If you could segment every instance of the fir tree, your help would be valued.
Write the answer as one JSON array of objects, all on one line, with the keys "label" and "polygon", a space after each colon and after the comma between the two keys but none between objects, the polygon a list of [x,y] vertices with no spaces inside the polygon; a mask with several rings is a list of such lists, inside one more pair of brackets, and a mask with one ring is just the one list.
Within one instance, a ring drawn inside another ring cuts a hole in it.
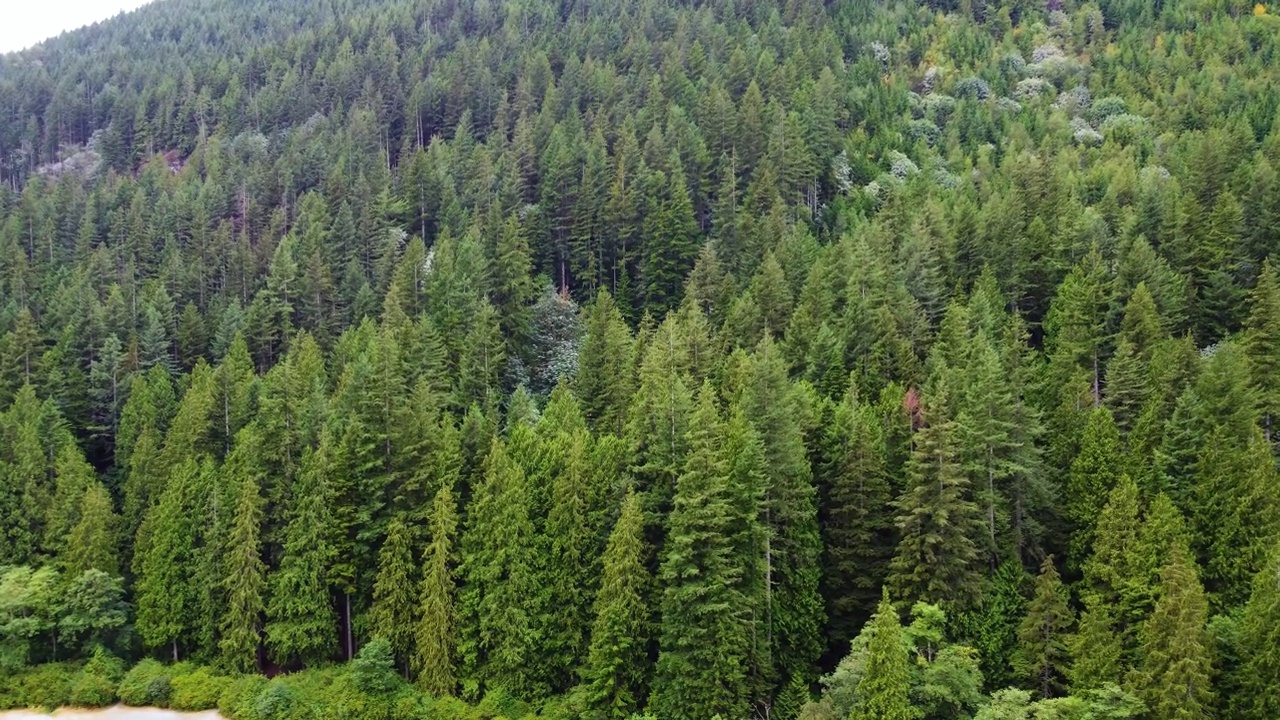
[{"label": "fir tree", "polygon": [[822,452],[820,476],[826,488],[824,531],[824,596],[827,600],[830,647],[842,653],[871,614],[893,553],[893,534],[892,497],[884,429],[874,407],[860,399],[855,385],[851,385],[827,429]]},{"label": "fir tree", "polygon": [[260,435],[251,429],[237,434],[236,447],[223,470],[232,473],[235,493],[234,513],[224,561],[223,582],[226,593],[226,607],[222,615],[219,647],[223,663],[235,672],[251,672],[257,668],[267,587],[267,568],[262,559],[261,527],[263,520],[263,501],[261,495]]},{"label": "fir tree", "polygon": [[1093,410],[1084,429],[1079,452],[1071,465],[1066,488],[1067,514],[1073,525],[1071,548],[1071,565],[1079,568],[1093,543],[1095,525],[1106,500],[1109,489],[1113,487],[1121,471],[1119,435],[1109,410],[1100,407]]},{"label": "fir tree", "polygon": [[169,648],[175,661],[179,658],[180,646],[190,639],[197,611],[198,589],[192,585],[196,577],[195,559],[197,528],[194,511],[198,489],[203,483],[200,476],[212,472],[208,462],[200,463],[196,458],[188,457],[174,469],[158,505],[148,515],[149,541],[141,561],[141,570],[135,589],[138,607],[137,630],[144,644],[152,648]]},{"label": "fir tree", "polygon": [[330,451],[323,442],[317,450],[305,450],[295,493],[296,502],[286,530],[282,557],[279,567],[269,578],[270,599],[267,605],[267,645],[275,662],[285,666],[314,665],[331,657],[337,647],[337,625],[330,603],[329,569],[333,559],[333,547],[329,535],[333,521],[330,512],[331,500],[327,477]]},{"label": "fir tree", "polygon": [[86,487],[79,507],[78,520],[68,536],[66,552],[63,557],[68,576],[74,577],[88,570],[98,570],[114,576],[119,573],[120,563],[118,554],[120,541],[119,530],[119,517],[115,514],[109,492],[101,483],[95,482]]},{"label": "fir tree", "polygon": [[1170,561],[1161,572],[1160,597],[1142,629],[1141,663],[1131,682],[1156,717],[1183,720],[1212,717],[1215,700],[1212,684],[1213,672],[1209,639],[1205,629],[1208,606],[1193,563],[1185,547],[1179,544],[1174,547]]},{"label": "fir tree", "polygon": [[409,530],[403,522],[396,520],[390,524],[378,558],[378,569],[373,591],[373,602],[370,612],[370,631],[372,635],[388,641],[398,660],[406,660],[413,655],[415,605],[413,571],[414,563]]},{"label": "fir tree", "polygon": [[431,540],[425,555],[418,618],[415,628],[416,652],[413,663],[419,687],[437,697],[451,696],[457,688],[456,661],[456,624],[455,603],[456,587],[452,569],[457,517],[454,496],[447,484],[437,492],[433,502],[430,520]]},{"label": "fir tree", "polygon": [[908,656],[897,612],[890,602],[886,591],[868,628],[867,650],[863,678],[857,685],[857,699],[850,716],[851,720],[912,720],[916,715],[909,699],[910,682]]},{"label": "fir tree", "polygon": [[646,687],[647,647],[650,639],[649,610],[645,602],[650,578],[644,564],[644,522],[638,496],[630,488],[623,501],[621,513],[610,535],[603,561],[603,573],[600,590],[597,595],[587,663],[583,666],[582,677],[588,689],[587,702],[593,717],[603,720],[621,720],[634,714],[644,705]]},{"label": "fir tree", "polygon": [[1035,592],[1019,630],[1019,646],[1014,663],[1025,677],[1036,684],[1042,698],[1053,698],[1062,688],[1061,680],[1067,665],[1066,635],[1073,622],[1073,614],[1068,604],[1069,597],[1053,562],[1053,556],[1047,556],[1036,581]]},{"label": "fir tree", "polygon": [[737,716],[746,711],[747,704],[745,668],[749,638],[741,618],[744,601],[740,569],[735,563],[729,537],[733,512],[728,495],[726,463],[722,454],[723,430],[711,387],[705,385],[700,392],[697,409],[690,423],[690,450],[684,472],[678,480],[658,579],[662,586],[660,648],[649,709],[664,717],[694,719]]},{"label": "fir tree", "polygon": [[1255,577],[1251,596],[1244,608],[1241,619],[1241,669],[1239,674],[1242,692],[1231,700],[1231,709],[1247,720],[1262,720],[1275,717],[1280,713],[1280,696],[1274,691],[1280,682],[1280,550],[1273,550],[1269,562]]},{"label": "fir tree", "polygon": [[530,515],[532,504],[529,482],[522,466],[501,441],[495,438],[485,464],[484,477],[472,498],[462,541],[462,563],[460,571],[465,581],[460,599],[459,613],[462,632],[460,642],[464,695],[474,697],[481,688],[488,690],[500,688],[519,697],[532,699],[546,696],[550,691],[544,668],[532,665],[538,655],[539,625],[544,609],[542,589],[537,583],[538,556],[534,526]]},{"label": "fir tree", "polygon": [[901,537],[891,564],[889,582],[905,598],[946,602],[962,607],[972,604],[979,592],[981,580],[975,536],[982,531],[981,519],[969,493],[969,483],[960,464],[955,422],[949,415],[948,395],[945,383],[937,382],[925,400],[922,415],[927,424],[916,432],[913,452],[906,468],[907,486],[898,501],[897,524]]},{"label": "fir tree", "polygon": [[1124,646],[1108,602],[1094,593],[1084,598],[1085,608],[1081,615],[1077,631],[1068,641],[1072,665],[1066,670],[1072,693],[1105,686],[1109,683],[1118,683],[1121,678]]}]

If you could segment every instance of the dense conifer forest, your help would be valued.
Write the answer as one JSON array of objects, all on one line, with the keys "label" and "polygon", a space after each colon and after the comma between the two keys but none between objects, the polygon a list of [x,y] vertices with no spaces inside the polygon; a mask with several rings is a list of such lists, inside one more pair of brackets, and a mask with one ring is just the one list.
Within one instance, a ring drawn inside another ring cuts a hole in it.
[{"label": "dense conifer forest", "polygon": [[593,720],[1276,720],[1280,710],[1280,210],[1280,9],[1238,0],[928,0],[165,0],[0,59],[0,706],[138,703],[221,710],[235,720],[582,718]]}]

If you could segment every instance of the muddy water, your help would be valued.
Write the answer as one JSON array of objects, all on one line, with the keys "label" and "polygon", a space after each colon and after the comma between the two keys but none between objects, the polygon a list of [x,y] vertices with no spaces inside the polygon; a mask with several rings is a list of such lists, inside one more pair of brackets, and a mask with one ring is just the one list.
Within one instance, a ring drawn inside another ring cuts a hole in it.
[{"label": "muddy water", "polygon": [[182,712],[151,708],[140,708],[117,705],[112,707],[100,709],[88,709],[66,708],[60,709],[50,714],[30,710],[0,711],[0,720],[98,720],[225,720],[217,711],[197,712]]}]

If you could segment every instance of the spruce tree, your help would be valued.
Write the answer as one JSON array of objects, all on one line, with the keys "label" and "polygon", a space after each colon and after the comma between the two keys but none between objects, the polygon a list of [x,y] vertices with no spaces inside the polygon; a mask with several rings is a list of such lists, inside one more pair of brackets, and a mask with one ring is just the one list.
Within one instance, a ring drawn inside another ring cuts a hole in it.
[{"label": "spruce tree", "polygon": [[1062,678],[1067,665],[1066,637],[1074,618],[1068,603],[1070,598],[1054,564],[1052,555],[1043,561],[1034,594],[1018,632],[1019,645],[1014,661],[1015,667],[1030,681],[1036,684],[1040,696],[1047,699],[1056,696],[1062,688]]},{"label": "spruce tree", "polygon": [[456,585],[453,575],[455,538],[457,527],[456,501],[449,486],[445,485],[435,494],[430,519],[431,541],[425,554],[418,617],[415,627],[416,652],[413,664],[418,684],[424,691],[437,697],[452,696],[457,689],[456,655],[456,616],[455,607]]},{"label": "spruce tree", "polygon": [[392,520],[378,557],[378,568],[373,590],[373,602],[370,612],[370,635],[387,640],[399,661],[407,668],[407,660],[413,655],[415,602],[414,562],[409,529],[401,520]]},{"label": "spruce tree", "polygon": [[628,489],[619,517],[610,534],[603,561],[603,573],[595,604],[595,617],[591,630],[588,659],[582,671],[582,678],[587,687],[587,704],[592,717],[602,720],[622,720],[633,715],[643,706],[647,687],[647,648],[650,638],[650,612],[645,602],[650,581],[644,562],[644,521],[639,499],[634,490]]},{"label": "spruce tree", "polygon": [[886,591],[875,614],[867,628],[867,647],[863,676],[857,687],[857,698],[849,720],[911,720],[917,715],[909,699],[910,681],[908,655],[899,619]]},{"label": "spruce tree", "polygon": [[1194,564],[1184,544],[1178,543],[1174,547],[1170,561],[1161,571],[1160,598],[1142,628],[1141,663],[1130,681],[1156,717],[1172,720],[1194,720],[1213,717],[1215,700],[1213,685],[1212,650],[1206,628],[1208,606]]}]

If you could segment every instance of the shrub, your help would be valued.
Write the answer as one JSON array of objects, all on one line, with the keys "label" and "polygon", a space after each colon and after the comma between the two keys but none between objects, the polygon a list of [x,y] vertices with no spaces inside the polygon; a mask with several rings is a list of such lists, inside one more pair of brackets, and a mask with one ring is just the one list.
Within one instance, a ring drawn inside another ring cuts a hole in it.
[{"label": "shrub", "polygon": [[74,665],[65,663],[51,663],[26,669],[11,677],[9,690],[5,695],[10,696],[12,707],[23,707],[51,709],[71,704],[74,687],[79,676],[79,668]]},{"label": "shrub", "polygon": [[172,690],[170,698],[170,707],[179,710],[210,710],[218,707],[220,698],[231,682],[230,678],[213,674],[208,668],[200,667],[189,673],[173,676],[171,680]]},{"label": "shrub", "polygon": [[222,715],[239,720],[246,720],[252,717],[254,702],[267,686],[269,682],[266,678],[259,675],[247,675],[229,679],[218,699],[217,708]]},{"label": "shrub", "polygon": [[118,682],[86,671],[78,674],[71,690],[68,704],[79,707],[105,707],[115,704],[117,697]]},{"label": "shrub", "polygon": [[118,694],[120,701],[126,705],[139,706],[146,706],[150,705],[163,706],[167,704],[170,690],[169,681],[170,670],[163,664],[153,659],[147,659],[140,662],[126,673],[119,687]]},{"label": "shrub", "polygon": [[268,683],[253,701],[249,715],[240,720],[302,720],[310,715],[299,701],[296,690],[282,678],[276,678]]}]

